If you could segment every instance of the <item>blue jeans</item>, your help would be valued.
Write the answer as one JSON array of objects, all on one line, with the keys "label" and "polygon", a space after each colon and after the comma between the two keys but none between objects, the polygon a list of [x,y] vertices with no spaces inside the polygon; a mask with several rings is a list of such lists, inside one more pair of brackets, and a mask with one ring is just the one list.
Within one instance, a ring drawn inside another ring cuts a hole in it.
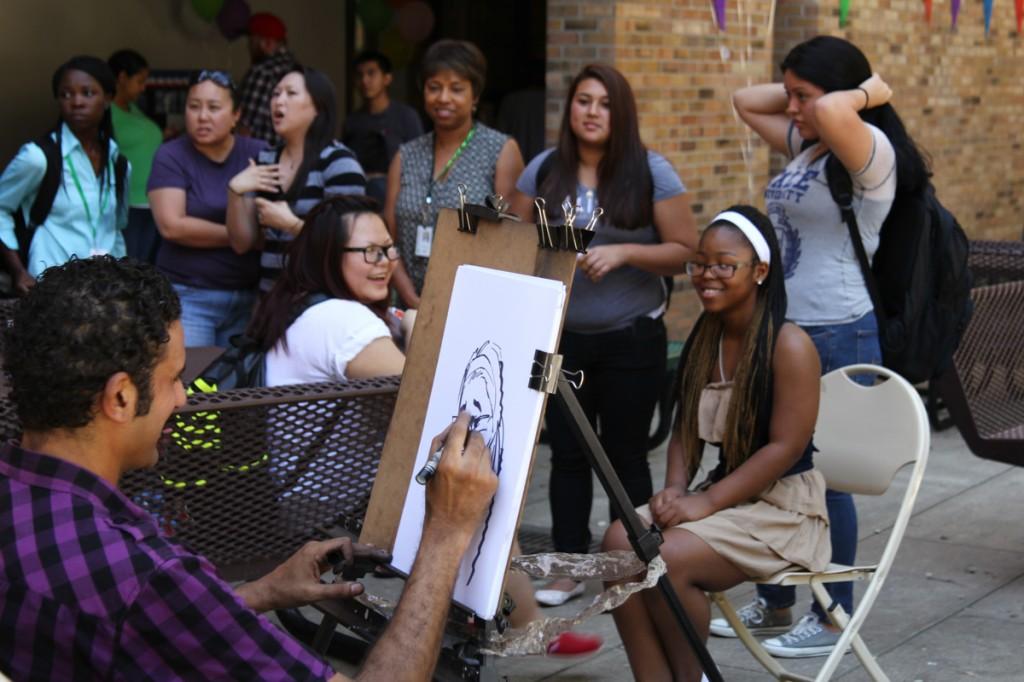
[{"label": "blue jeans", "polygon": [[244,332],[251,315],[256,296],[255,291],[247,290],[223,290],[199,288],[175,283],[173,286],[181,301],[182,313],[181,319],[185,336],[186,347],[205,346],[227,347],[231,336]]},{"label": "blue jeans", "polygon": [[[813,341],[819,353],[823,375],[837,368],[859,363],[881,364],[881,354],[878,338],[877,323],[873,310],[859,319],[849,323],[834,325],[808,326],[803,328]],[[826,503],[829,516],[833,562],[852,565],[855,559],[858,535],[857,514],[851,494],[830,490],[826,491]],[[795,588],[770,585],[759,585],[756,590],[771,608],[788,608],[795,604]],[[853,610],[853,582],[831,583],[826,586],[829,595],[850,615]],[[823,609],[815,600],[811,608],[821,619],[827,622]],[[856,378],[859,383],[871,383],[874,379],[869,376]]]}]

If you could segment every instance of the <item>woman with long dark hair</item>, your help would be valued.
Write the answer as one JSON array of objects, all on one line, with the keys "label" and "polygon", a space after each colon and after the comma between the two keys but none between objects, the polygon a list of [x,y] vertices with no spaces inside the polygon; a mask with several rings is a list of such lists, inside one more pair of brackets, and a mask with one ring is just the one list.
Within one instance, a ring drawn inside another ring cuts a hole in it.
[{"label": "woman with long dark hair", "polygon": [[338,126],[335,89],[326,75],[316,69],[298,66],[280,80],[273,92],[270,103],[274,130],[283,141],[283,146],[262,153],[256,161],[232,179],[228,186],[229,195],[227,224],[231,246],[239,253],[262,249],[260,290],[268,291],[281,270],[287,243],[301,232],[306,214],[325,197],[349,194],[365,194],[366,178],[352,150],[334,139]]},{"label": "woman with long dark hair", "polygon": [[433,124],[433,130],[402,145],[389,166],[384,215],[402,255],[395,275],[395,289],[408,307],[418,307],[432,247],[434,230],[440,207],[457,208],[459,204],[458,186],[465,185],[468,202],[482,204],[487,196],[497,193],[509,198],[524,164],[516,140],[477,121],[474,116],[485,85],[487,63],[479,48],[467,41],[442,40],[430,46],[424,56],[421,74],[425,112]]},{"label": "woman with long dark hair", "polygon": [[[869,259],[878,247],[880,230],[898,192],[918,190],[928,177],[928,167],[889,101],[893,93],[856,46],[838,37],[820,36],[795,46],[782,62],[783,82],[747,87],[736,92],[732,99],[741,118],[773,148],[791,158],[784,171],[771,180],[765,192],[767,211],[780,240],[789,304],[789,317],[809,334],[819,351],[823,373],[852,363],[881,363],[877,323],[848,229],[828,188],[827,172],[849,172],[854,190],[853,210]],[[828,655],[840,635],[817,604],[790,629],[795,593],[793,587],[758,587],[758,598],[739,613],[753,632],[763,634],[790,632],[764,642],[771,654],[789,658]],[[856,511],[851,495],[829,490],[827,496],[834,562],[854,564],[857,539]],[[831,583],[826,588],[848,614],[853,612],[852,583]],[[715,619],[710,631],[721,636],[736,636],[723,619]]]},{"label": "woman with long dark hair", "polygon": [[373,200],[355,195],[325,199],[306,215],[305,226],[290,244],[284,269],[257,308],[248,332],[267,352],[266,377],[268,386],[329,381],[338,381],[401,374],[405,358],[395,341],[402,337],[399,321],[388,310],[389,284],[399,254]]},{"label": "woman with long dark hair", "polygon": [[[63,160],[56,169],[59,186],[47,218],[31,232],[27,263],[18,256],[19,246],[15,232],[15,213],[20,211],[28,224],[30,208],[44,180],[48,167],[47,157],[40,145],[33,142],[23,145],[0,178],[0,238],[7,250],[3,257],[19,292],[24,293],[45,268],[67,262],[73,256],[84,258],[99,254],[126,255],[122,231],[127,221],[127,205],[122,187],[118,187],[116,167],[119,153],[113,134],[110,105],[116,89],[116,80],[105,62],[92,56],[76,56],[60,66],[52,76],[51,87],[60,111],[57,126],[47,135],[56,146],[56,157]],[[128,173],[124,172],[123,186],[129,183]]]},{"label": "woman with long dark hair", "polygon": [[[699,635],[706,640],[711,615],[706,591],[723,591],[752,578],[768,577],[794,564],[820,571],[830,562],[824,479],[813,467],[812,435],[817,416],[820,368],[814,344],[798,326],[786,321],[787,299],[778,243],[770,220],[751,206],[735,206],[716,216],[702,235],[697,252],[687,268],[704,310],[688,338],[680,367],[681,406],[667,452],[666,484],[638,513],[660,526],[665,540],[660,550],[668,566],[668,575]],[[632,597],[612,613],[636,679],[701,680],[700,666],[660,595],[645,592]],[[694,487],[705,442],[719,446],[718,464]],[[605,550],[630,548],[622,523],[614,523],[604,538]]]},{"label": "woman with long dark hair", "polygon": [[[681,272],[696,243],[696,226],[682,182],[666,158],[646,148],[641,141],[634,97],[627,80],[611,66],[593,64],[582,69],[570,86],[557,146],[534,157],[518,180],[513,210],[523,217],[534,216],[534,198],[543,197],[550,220],[561,220],[563,202],[577,205],[576,225],[582,227],[595,220],[596,233],[586,254],[579,260],[560,346],[567,371],[583,370],[586,380],[578,397],[634,504],[642,504],[650,498],[652,486],[647,456],[650,422],[664,379],[667,341],[663,317],[669,295],[664,278]],[[587,552],[590,542],[589,524],[592,500],[592,472],[561,412],[553,406],[545,415],[552,451],[550,494],[555,551]],[[582,593],[583,585],[560,579],[537,593],[539,602],[553,606]]]}]

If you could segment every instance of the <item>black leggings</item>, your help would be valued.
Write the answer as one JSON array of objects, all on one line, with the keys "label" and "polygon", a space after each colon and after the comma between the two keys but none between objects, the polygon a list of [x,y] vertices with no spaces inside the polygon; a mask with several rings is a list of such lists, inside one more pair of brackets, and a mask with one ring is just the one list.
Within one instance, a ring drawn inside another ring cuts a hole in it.
[{"label": "black leggings", "polygon": [[[661,318],[640,317],[629,328],[596,334],[563,333],[559,350],[564,356],[563,370],[584,372],[584,384],[576,396],[594,428],[634,507],[647,503],[652,495],[651,475],[647,458],[649,433],[654,410],[664,384],[666,367],[666,330]],[[592,540],[589,525],[592,502],[592,469],[555,400],[550,400],[546,414],[546,426],[552,453],[549,496],[553,523],[552,533],[555,550],[561,552],[586,553]]]}]

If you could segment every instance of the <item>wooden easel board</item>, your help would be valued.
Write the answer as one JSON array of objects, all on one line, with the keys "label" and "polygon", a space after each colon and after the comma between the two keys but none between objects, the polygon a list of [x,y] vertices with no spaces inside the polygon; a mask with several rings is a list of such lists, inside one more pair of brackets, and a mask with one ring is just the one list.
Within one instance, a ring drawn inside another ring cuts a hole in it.
[{"label": "wooden easel board", "polygon": [[[393,545],[425,420],[430,392],[445,327],[456,270],[460,265],[469,264],[515,273],[542,277],[563,282],[569,295],[576,264],[576,252],[539,248],[536,225],[506,219],[499,223],[480,220],[476,234],[458,231],[458,213],[451,209],[441,209],[436,226],[431,257],[413,335],[409,346],[402,380],[359,541],[390,549]],[[534,453],[539,432],[534,437]]]}]

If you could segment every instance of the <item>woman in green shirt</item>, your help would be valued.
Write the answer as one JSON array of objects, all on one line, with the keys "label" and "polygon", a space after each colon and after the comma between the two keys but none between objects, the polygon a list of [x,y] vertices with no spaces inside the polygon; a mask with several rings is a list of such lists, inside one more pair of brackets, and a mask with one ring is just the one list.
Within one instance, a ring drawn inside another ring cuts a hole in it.
[{"label": "woman in green shirt", "polygon": [[154,154],[163,140],[163,134],[159,126],[143,113],[135,103],[144,90],[149,73],[148,64],[142,55],[134,51],[125,49],[117,51],[108,59],[108,63],[117,80],[116,92],[112,102],[111,111],[115,138],[122,153],[130,160],[132,171],[129,190],[129,207],[128,224],[124,231],[124,236],[127,256],[153,264],[161,241],[147,200],[146,189]]}]

